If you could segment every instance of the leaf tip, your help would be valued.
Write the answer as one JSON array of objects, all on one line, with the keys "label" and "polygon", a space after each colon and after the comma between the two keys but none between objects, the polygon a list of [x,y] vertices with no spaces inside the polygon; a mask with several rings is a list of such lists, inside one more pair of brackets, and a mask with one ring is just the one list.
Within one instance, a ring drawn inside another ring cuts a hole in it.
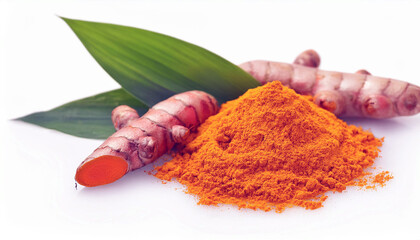
[{"label": "leaf tip", "polygon": [[56,15],[57,17],[61,19],[66,23],[69,25],[74,21],[74,19],[68,18],[58,15]]}]

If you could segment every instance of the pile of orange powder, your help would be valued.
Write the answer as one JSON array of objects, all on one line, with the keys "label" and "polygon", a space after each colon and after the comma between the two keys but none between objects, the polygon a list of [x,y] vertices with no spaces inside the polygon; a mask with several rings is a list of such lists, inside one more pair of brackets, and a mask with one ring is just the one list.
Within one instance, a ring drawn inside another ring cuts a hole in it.
[{"label": "pile of orange powder", "polygon": [[[372,133],[352,125],[348,125],[331,113],[318,107],[306,97],[299,95],[279,82],[273,82],[250,90],[238,99],[223,104],[219,113],[211,117],[200,126],[194,140],[191,141],[168,162],[156,169],[155,176],[163,180],[170,181],[175,179],[186,186],[186,192],[197,196],[200,204],[210,205],[227,204],[236,205],[240,208],[283,211],[286,207],[297,206],[312,209],[320,208],[327,198],[326,193],[345,190],[347,186],[366,186],[370,184],[364,177],[369,174],[368,169],[377,157],[383,140],[374,137]],[[391,178],[387,172],[381,172],[380,185]]]}]

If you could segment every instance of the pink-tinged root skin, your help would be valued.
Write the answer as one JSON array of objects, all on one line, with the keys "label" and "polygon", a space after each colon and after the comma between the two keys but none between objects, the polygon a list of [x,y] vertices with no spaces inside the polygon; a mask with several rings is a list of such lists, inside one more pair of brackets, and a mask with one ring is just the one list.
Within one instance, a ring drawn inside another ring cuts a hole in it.
[{"label": "pink-tinged root skin", "polygon": [[81,163],[76,172],[75,178],[78,183],[84,186],[91,187],[107,184],[115,181],[123,176],[128,172],[142,167],[153,162],[164,154],[168,152],[177,144],[183,144],[187,139],[191,131],[195,131],[207,118],[217,113],[219,109],[218,103],[214,97],[206,93],[199,91],[190,91],[175,95],[172,97],[153,106],[147,113],[140,118],[135,110],[127,106],[120,106],[114,109],[112,113],[112,120],[117,131],[113,134],[90,155]]},{"label": "pink-tinged root skin", "polygon": [[171,130],[172,132],[172,136],[175,143],[180,143],[184,142],[187,138],[190,132],[189,129],[183,126],[179,125],[174,125]]},{"label": "pink-tinged root skin", "polygon": [[120,105],[113,110],[111,114],[111,118],[113,123],[116,130],[118,130],[122,128],[127,125],[130,121],[137,119],[139,116],[136,110],[126,105]]},{"label": "pink-tinged root skin", "polygon": [[371,75],[371,73],[364,69],[359,69],[361,70],[356,71],[356,74],[358,74]]},{"label": "pink-tinged root skin", "polygon": [[152,158],[156,155],[157,141],[154,137],[153,137],[148,136],[141,139],[139,145],[139,155],[142,159],[146,160],[147,159],[154,159]]},{"label": "pink-tinged root skin", "polygon": [[342,113],[344,104],[344,100],[342,96],[337,91],[331,90],[330,91],[326,90],[327,91],[319,91],[314,97],[314,102],[319,106],[335,114],[335,115],[339,115]]},{"label": "pink-tinged root skin", "polygon": [[315,103],[341,117],[390,118],[400,116],[410,116],[420,113],[420,87],[398,80],[373,76],[369,72],[346,73],[327,71],[295,64],[291,64],[259,60],[255,60],[238,65],[254,77],[258,81],[262,84],[273,81],[280,81],[284,85],[293,89],[298,93],[314,96]]},{"label": "pink-tinged root skin", "polygon": [[420,87],[409,84],[405,91],[402,94],[398,99],[396,105],[399,112],[399,115],[404,116],[408,116],[416,114],[420,112]]},{"label": "pink-tinged root skin", "polygon": [[393,105],[391,101],[388,97],[381,95],[370,95],[363,100],[362,109],[361,107],[363,114],[374,118],[389,118],[395,116],[395,112],[393,108]]},{"label": "pink-tinged root skin", "polygon": [[319,55],[315,50],[309,49],[299,54],[294,61],[294,64],[299,65],[316,68],[318,68],[320,64],[321,60]]}]

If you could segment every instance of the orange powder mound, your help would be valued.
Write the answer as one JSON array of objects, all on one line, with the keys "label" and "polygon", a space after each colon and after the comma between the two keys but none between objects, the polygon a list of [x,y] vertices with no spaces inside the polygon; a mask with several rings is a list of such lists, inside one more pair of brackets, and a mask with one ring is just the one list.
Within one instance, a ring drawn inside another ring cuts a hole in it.
[{"label": "orange powder mound", "polygon": [[190,142],[169,161],[160,167],[155,168],[155,176],[163,180],[170,181],[175,179],[186,186],[186,192],[197,196],[199,200],[198,204],[210,205],[227,204],[236,205],[240,208],[283,211],[286,207],[299,206],[308,209],[320,208],[327,198],[325,194],[330,191],[342,191],[351,185],[357,185],[354,180],[367,174],[367,168],[373,164],[383,140],[374,137],[372,133],[352,125],[348,125],[331,113],[318,107],[306,97],[296,94],[293,90],[282,86],[280,82],[273,82],[250,90],[237,99],[223,104],[219,113],[211,117],[199,127],[196,138]]}]

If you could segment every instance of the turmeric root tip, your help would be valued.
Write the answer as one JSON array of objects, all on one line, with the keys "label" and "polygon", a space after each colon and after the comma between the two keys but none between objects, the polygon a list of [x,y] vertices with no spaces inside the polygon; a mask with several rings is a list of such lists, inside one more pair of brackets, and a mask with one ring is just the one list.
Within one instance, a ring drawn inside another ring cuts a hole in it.
[{"label": "turmeric root tip", "polygon": [[356,71],[356,74],[359,74],[370,75],[372,74],[368,71],[364,69],[359,69],[361,70]]},{"label": "turmeric root tip", "polygon": [[136,110],[126,105],[120,105],[113,110],[111,114],[111,118],[113,123],[116,130],[118,130],[129,124],[130,121],[140,118]]},{"label": "turmeric root tip", "polygon": [[123,158],[109,155],[105,155],[91,160],[80,166],[77,170],[75,178],[78,183],[84,186],[88,187],[92,187],[106,184],[111,183],[117,180],[123,176],[127,171],[128,166],[127,162]]},{"label": "turmeric root tip", "polygon": [[323,90],[325,91],[320,91],[315,95],[314,100],[315,104],[329,111],[338,116],[339,115],[343,112],[344,108],[344,100],[342,96],[337,91],[333,90]]},{"label": "turmeric root tip", "polygon": [[299,54],[294,61],[294,64],[310,67],[318,68],[320,64],[320,57],[318,53],[314,50],[310,49]]}]

